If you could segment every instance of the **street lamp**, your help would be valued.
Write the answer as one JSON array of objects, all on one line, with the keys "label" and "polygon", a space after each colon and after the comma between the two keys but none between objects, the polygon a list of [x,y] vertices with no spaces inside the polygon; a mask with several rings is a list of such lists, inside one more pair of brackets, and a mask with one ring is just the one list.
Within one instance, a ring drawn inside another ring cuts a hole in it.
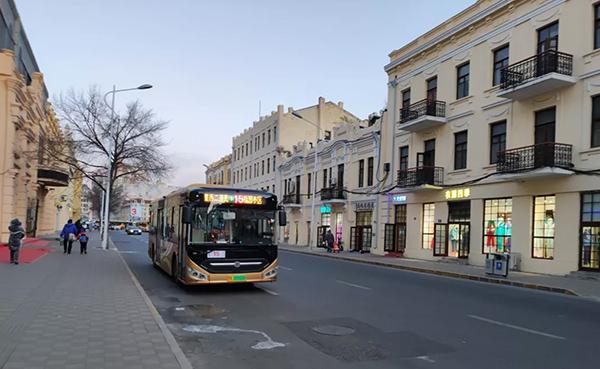
[{"label": "street lamp", "polygon": [[[105,186],[104,207],[104,218],[103,229],[102,248],[106,250],[108,249],[108,228],[110,209],[111,182],[112,170],[112,140],[109,136],[108,151],[108,164],[107,185]],[[115,103],[115,93],[136,90],[144,90],[152,88],[153,86],[149,84],[143,84],[134,88],[121,89],[117,90],[114,84],[112,90],[104,94],[104,103],[110,108],[111,112],[110,123],[113,123],[116,114],[114,109]],[[107,96],[112,93],[112,101],[110,106],[107,102]]]},{"label": "street lamp", "polygon": [[[323,131],[319,125],[305,118],[301,115],[295,111],[292,111],[292,115],[300,119],[313,126],[318,129],[317,138],[315,144],[315,160],[313,168],[312,182],[310,191],[312,191],[311,216],[311,226],[309,232],[310,239],[311,243],[317,240],[313,233],[313,229],[316,229],[316,225],[314,220],[315,206],[316,189],[317,183],[317,176],[318,152],[319,146],[318,148],[319,133],[323,133]],[[312,248],[312,245],[309,245],[309,248]]]}]

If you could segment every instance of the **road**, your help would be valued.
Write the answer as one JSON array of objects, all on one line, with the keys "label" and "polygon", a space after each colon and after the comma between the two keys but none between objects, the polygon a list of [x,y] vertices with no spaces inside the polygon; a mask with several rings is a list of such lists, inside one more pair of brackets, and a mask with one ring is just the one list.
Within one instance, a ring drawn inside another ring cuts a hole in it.
[{"label": "road", "polygon": [[277,368],[487,368],[593,368],[600,364],[600,304],[575,297],[455,279],[280,251],[280,279],[275,283],[250,286],[213,286],[198,288],[178,288],[167,275],[152,267],[146,252],[147,236],[128,236],[118,230],[112,233],[114,242],[148,294],[185,353],[195,368]]}]

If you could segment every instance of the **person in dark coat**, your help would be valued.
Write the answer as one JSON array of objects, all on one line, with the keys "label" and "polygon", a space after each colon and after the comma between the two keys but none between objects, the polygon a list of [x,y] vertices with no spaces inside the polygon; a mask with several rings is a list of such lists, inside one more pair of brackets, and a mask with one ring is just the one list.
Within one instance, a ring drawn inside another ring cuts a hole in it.
[{"label": "person in dark coat", "polygon": [[332,252],[335,240],[331,230],[327,230],[327,232],[325,236],[325,240],[327,251],[328,252]]},{"label": "person in dark coat", "polygon": [[63,241],[64,254],[71,254],[72,244],[76,240],[78,233],[77,227],[76,226],[70,218],[62,229],[60,236]]},{"label": "person in dark coat", "polygon": [[10,263],[17,265],[19,264],[19,253],[22,241],[25,236],[25,232],[19,219],[15,219],[11,220],[10,224],[8,228],[10,232],[8,243],[8,246],[10,250]]}]

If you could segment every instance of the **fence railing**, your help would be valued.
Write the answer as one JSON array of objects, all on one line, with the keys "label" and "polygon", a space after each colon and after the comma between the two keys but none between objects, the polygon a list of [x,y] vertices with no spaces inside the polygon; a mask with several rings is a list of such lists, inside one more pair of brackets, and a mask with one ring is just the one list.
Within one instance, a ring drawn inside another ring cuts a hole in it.
[{"label": "fence railing", "polygon": [[400,123],[404,123],[418,118],[425,115],[439,117],[446,117],[446,104],[444,101],[430,100],[426,99],[410,105],[409,107],[401,108],[400,111]]},{"label": "fence railing", "polygon": [[550,142],[506,150],[498,153],[497,171],[503,173],[517,172],[531,170],[544,167],[560,167],[567,168],[572,167],[572,145]]},{"label": "fence railing", "polygon": [[283,201],[282,199],[283,204],[290,204],[288,205],[295,204],[301,204],[300,198],[300,194],[298,193],[291,193],[289,194],[285,194],[283,197]]},{"label": "fence railing", "polygon": [[321,191],[321,200],[335,200],[337,199],[341,200],[346,199],[346,195],[345,191],[343,187],[330,187],[328,188],[323,188]]},{"label": "fence railing", "polygon": [[444,171],[442,167],[428,166],[421,166],[398,171],[398,180],[397,182],[399,187],[414,187],[424,185],[442,186],[444,182]]},{"label": "fence railing", "polygon": [[571,76],[573,71],[573,56],[569,54],[564,53],[554,50],[549,50],[503,68],[501,71],[501,88],[503,89],[515,87],[531,80],[553,72],[565,75]]}]

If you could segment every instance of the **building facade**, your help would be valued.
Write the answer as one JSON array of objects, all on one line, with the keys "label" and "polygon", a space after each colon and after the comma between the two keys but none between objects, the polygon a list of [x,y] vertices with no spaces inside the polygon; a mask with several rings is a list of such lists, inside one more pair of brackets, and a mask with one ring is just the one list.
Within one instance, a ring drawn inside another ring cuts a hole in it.
[{"label": "building facade", "polygon": [[52,161],[44,149],[46,140],[50,137],[54,139],[61,136],[61,131],[57,120],[48,102],[48,95],[43,78],[22,26],[14,1],[10,0],[0,0],[0,242],[6,242],[8,235],[7,226],[12,218],[19,218],[23,223],[28,235],[33,236],[55,232],[56,220],[61,210],[57,204],[61,201],[57,196],[57,190],[69,185],[69,174],[66,168]]},{"label": "building facade", "polygon": [[236,187],[252,189],[260,189],[282,195],[278,188],[277,165],[286,157],[291,154],[293,145],[300,141],[314,143],[320,139],[329,139],[334,125],[346,122],[359,122],[358,118],[344,109],[342,103],[332,103],[320,97],[317,105],[295,110],[291,106],[285,112],[283,104],[269,115],[262,118],[232,140],[231,183]]},{"label": "building facade", "polygon": [[233,155],[229,154],[208,165],[205,172],[206,178],[206,184],[231,185],[231,160],[232,156]]},{"label": "building facade", "polygon": [[380,190],[376,176],[376,165],[380,156],[380,127],[381,119],[377,116],[373,116],[367,121],[341,124],[333,128],[331,140],[322,140],[312,147],[304,140],[293,147],[293,154],[278,167],[282,196],[281,201],[287,213],[288,224],[280,234],[280,242],[295,245],[323,246],[325,233],[331,230],[337,244],[358,251],[369,251],[374,237],[373,228],[376,193]]},{"label": "building facade", "polygon": [[427,259],[451,258],[482,266],[487,253],[510,253],[523,271],[562,275],[577,270],[600,271],[600,88],[600,5],[593,0],[567,1],[480,0],[462,12],[398,50],[393,51],[385,68],[389,78],[388,110],[389,118],[382,129],[382,150],[396,175],[384,184],[396,188],[378,197],[379,214],[374,253],[398,252],[408,257]]}]

